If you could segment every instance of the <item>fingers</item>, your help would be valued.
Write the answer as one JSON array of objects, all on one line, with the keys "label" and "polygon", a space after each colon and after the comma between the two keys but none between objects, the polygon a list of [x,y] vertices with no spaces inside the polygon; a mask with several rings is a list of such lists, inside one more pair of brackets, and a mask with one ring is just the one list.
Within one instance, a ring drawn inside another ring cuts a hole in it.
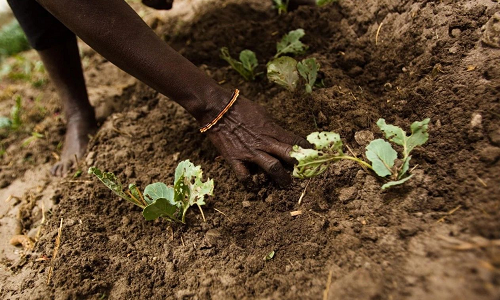
[{"label": "fingers", "polygon": [[252,161],[258,165],[276,181],[281,187],[285,187],[291,184],[291,177],[279,161],[279,160],[263,152],[257,151],[253,157]]},{"label": "fingers", "polygon": [[292,149],[292,145],[287,144],[279,142],[280,141],[276,141],[272,143],[271,143],[269,147],[269,151],[267,151],[282,160],[289,165],[294,165],[296,162],[296,160],[290,156],[290,153]]},{"label": "fingers", "polygon": [[279,126],[276,130],[276,136],[275,138],[283,143],[291,145],[298,145],[303,148],[312,148],[312,145],[305,139],[299,136],[289,132],[285,130],[280,127]]},{"label": "fingers", "polygon": [[236,160],[228,160],[228,162],[231,166],[237,177],[239,181],[245,182],[249,180],[250,178],[250,174],[247,168],[242,161]]}]

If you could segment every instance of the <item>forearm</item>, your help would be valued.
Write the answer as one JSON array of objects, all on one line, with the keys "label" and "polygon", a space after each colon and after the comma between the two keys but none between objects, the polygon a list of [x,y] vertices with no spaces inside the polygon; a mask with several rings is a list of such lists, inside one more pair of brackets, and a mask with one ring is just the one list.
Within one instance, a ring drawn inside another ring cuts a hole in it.
[{"label": "forearm", "polygon": [[231,97],[231,91],[225,91],[215,82],[185,58],[174,50],[158,37],[129,6],[122,0],[38,0],[42,5],[95,50],[117,66],[180,104],[202,124],[210,121]]}]

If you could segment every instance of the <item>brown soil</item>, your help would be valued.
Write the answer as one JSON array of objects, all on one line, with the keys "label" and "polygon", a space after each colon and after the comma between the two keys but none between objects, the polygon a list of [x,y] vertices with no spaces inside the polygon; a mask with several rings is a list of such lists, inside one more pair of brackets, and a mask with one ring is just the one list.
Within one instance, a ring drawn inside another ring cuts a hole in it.
[{"label": "brown soil", "polygon": [[[212,1],[210,5],[177,0],[184,8],[192,4],[194,14],[181,9],[155,14],[146,9],[146,21],[175,48],[227,88],[239,87],[244,95],[265,106],[283,127],[304,136],[315,130],[338,131],[356,155],[363,156],[364,145],[354,139],[355,132],[370,131],[377,137],[382,136],[375,123],[378,118],[406,128],[414,121],[430,117],[429,142],[415,151],[412,160],[415,177],[404,185],[382,193],[381,182],[352,162],[341,163],[310,181],[301,204],[297,202],[308,181],[295,180],[290,189],[279,189],[257,169],[253,178],[260,188],[251,191],[242,186],[205,136],[198,133],[195,121],[180,106],[121,73],[91,50],[85,50],[86,74],[94,103],[107,104],[98,108],[104,122],[91,142],[85,161],[79,162],[82,170],[94,165],[114,173],[124,182],[135,182],[140,186],[159,181],[171,184],[177,162],[189,158],[215,180],[215,196],[210,198],[205,209],[206,223],[196,209],[188,213],[186,225],[169,225],[166,221],[144,222],[140,210],[117,198],[99,182],[85,174],[78,178],[53,179],[45,175],[64,132],[64,124],[43,119],[46,136],[29,149],[32,164],[24,165],[27,150],[12,143],[2,161],[3,196],[12,184],[26,183],[14,191],[20,198],[1,210],[5,220],[12,220],[16,210],[19,229],[11,228],[11,235],[42,229],[32,250],[3,246],[0,295],[5,299],[402,299],[500,299],[500,93],[500,45],[496,45],[500,4],[490,0],[448,1],[345,1],[319,8],[306,7],[278,17],[266,1]],[[254,82],[246,83],[219,58],[219,49],[227,45],[233,55],[244,49],[255,50],[263,71],[267,59],[275,53],[275,42],[286,32],[303,27],[308,50],[304,57],[314,57],[320,62],[326,85],[307,96],[300,91],[291,94],[261,78]],[[57,256],[51,260],[61,219],[63,228]],[[18,92],[27,97],[34,89],[26,87]],[[28,181],[37,173],[42,183]],[[263,257],[275,250],[274,258],[266,261]],[[46,95],[53,92],[50,85],[42,88]],[[292,218],[290,211],[301,210],[302,214]],[[2,228],[2,239],[10,239]]]}]

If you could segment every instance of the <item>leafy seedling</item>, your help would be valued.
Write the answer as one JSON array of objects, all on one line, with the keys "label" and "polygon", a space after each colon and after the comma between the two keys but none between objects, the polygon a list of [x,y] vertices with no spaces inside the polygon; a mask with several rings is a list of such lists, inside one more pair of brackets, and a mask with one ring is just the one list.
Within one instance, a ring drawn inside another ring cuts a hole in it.
[{"label": "leafy seedling", "polygon": [[202,171],[200,166],[194,166],[188,159],[179,163],[175,171],[174,186],[170,187],[165,184],[160,182],[147,185],[142,195],[135,184],[130,184],[127,191],[124,191],[122,184],[113,173],[103,172],[94,167],[89,168],[89,174],[93,174],[117,195],[126,200],[143,209],[143,217],[147,220],[154,220],[160,217],[172,222],[178,222],[185,223],[185,215],[189,208],[194,205],[198,206],[204,219],[204,215],[201,206],[205,204],[204,200],[206,195],[213,195],[213,179],[202,182]]},{"label": "leafy seedling", "polygon": [[284,54],[300,54],[304,53],[307,48],[308,47],[299,40],[305,35],[304,30],[299,28],[295,30],[291,31],[287,34],[284,35],[281,41],[277,43],[277,52],[274,58],[277,58]]},{"label": "leafy seedling", "polygon": [[15,100],[15,104],[12,108],[11,113],[11,120],[12,124],[11,125],[11,129],[16,130],[21,127],[22,123],[21,117],[22,111],[22,100],[20,96],[17,96]]},{"label": "leafy seedling", "polygon": [[22,121],[21,117],[22,113],[22,100],[20,96],[16,96],[15,103],[11,110],[10,118],[4,117],[0,117],[0,129],[9,130],[15,130],[19,129],[22,125]]},{"label": "leafy seedling", "polygon": [[297,70],[297,61],[292,58],[287,56],[283,56],[275,59],[269,62],[267,68],[267,76],[270,81],[284,87],[290,91],[295,91],[299,78]]},{"label": "leafy seedling", "polygon": [[430,119],[426,119],[420,122],[414,122],[411,126],[411,135],[407,136],[406,132],[397,126],[386,124],[385,119],[379,119],[377,124],[384,133],[386,138],[394,143],[403,147],[400,163],[396,163],[398,156],[397,152],[392,147],[390,143],[382,139],[373,140],[366,148],[365,155],[372,165],[358,158],[345,155],[342,149],[343,144],[340,138],[339,134],[331,132],[315,132],[310,134],[306,139],[313,145],[315,149],[304,149],[297,145],[294,145],[290,155],[298,160],[298,164],[294,166],[293,176],[304,179],[320,175],[325,172],[329,165],[343,159],[347,159],[355,161],[361,165],[375,172],[378,176],[383,177],[390,176],[391,181],[387,182],[382,186],[382,190],[396,185],[400,185],[410,179],[413,175],[408,175],[409,163],[411,158],[410,153],[416,146],[423,145],[428,139],[428,135],[427,130]]},{"label": "leafy seedling", "polygon": [[234,59],[230,56],[229,51],[227,47],[223,47],[220,51],[221,53],[220,57],[229,63],[233,69],[237,71],[245,80],[249,81],[253,81],[258,74],[255,73],[255,69],[258,65],[258,61],[254,52],[250,50],[244,50],[240,52],[239,59],[240,61]]},{"label": "leafy seedling", "polygon": [[280,15],[282,14],[286,14],[288,10],[288,8],[289,0],[273,0],[274,3],[274,7],[278,10],[278,14]]},{"label": "leafy seedling", "polygon": [[337,0],[316,0],[316,4],[317,6],[321,6],[332,3],[339,1]]},{"label": "leafy seedling", "polygon": [[330,163],[338,161],[342,159],[346,159],[353,160],[369,169],[373,168],[369,164],[355,157],[345,155],[343,151],[343,144],[338,133],[328,132],[313,132],[307,136],[307,140],[314,145],[314,149],[304,149],[297,145],[293,146],[290,156],[296,159],[299,163],[294,167],[293,176],[295,177],[304,179],[318,176],[326,171]]},{"label": "leafy seedling", "polygon": [[[387,145],[381,146],[381,139],[375,140],[368,145],[366,154],[367,158],[371,161],[375,171],[379,176],[384,177],[390,175],[392,181],[383,185],[382,189],[403,183],[413,176],[412,175],[406,176],[409,169],[409,163],[411,159],[410,153],[415,147],[423,145],[428,139],[428,124],[431,120],[428,118],[420,122],[415,122],[410,125],[411,135],[407,136],[406,132],[398,126],[387,124],[384,119],[379,119],[377,122],[378,127],[384,132],[385,138],[398,145],[403,147],[401,163],[399,167],[394,168],[394,161],[397,156],[392,160],[391,153],[396,152],[387,141]],[[375,141],[379,141],[375,145],[368,149]],[[381,164],[380,162],[382,158],[387,159]]]},{"label": "leafy seedling", "polygon": [[297,69],[300,75],[304,78],[306,82],[305,87],[306,93],[312,93],[313,86],[315,85],[319,68],[319,64],[317,63],[315,58],[307,58],[298,63],[297,64]]}]

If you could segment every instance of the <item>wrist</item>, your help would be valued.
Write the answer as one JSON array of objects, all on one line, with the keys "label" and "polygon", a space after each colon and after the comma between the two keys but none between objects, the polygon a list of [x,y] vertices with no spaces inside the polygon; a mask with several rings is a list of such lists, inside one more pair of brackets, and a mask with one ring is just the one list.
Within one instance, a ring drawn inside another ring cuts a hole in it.
[{"label": "wrist", "polygon": [[209,123],[217,117],[220,112],[224,109],[231,99],[234,91],[225,89],[218,86],[213,87],[209,87],[200,95],[196,105],[191,108],[186,108],[191,115],[197,120],[200,126],[204,126]]}]

